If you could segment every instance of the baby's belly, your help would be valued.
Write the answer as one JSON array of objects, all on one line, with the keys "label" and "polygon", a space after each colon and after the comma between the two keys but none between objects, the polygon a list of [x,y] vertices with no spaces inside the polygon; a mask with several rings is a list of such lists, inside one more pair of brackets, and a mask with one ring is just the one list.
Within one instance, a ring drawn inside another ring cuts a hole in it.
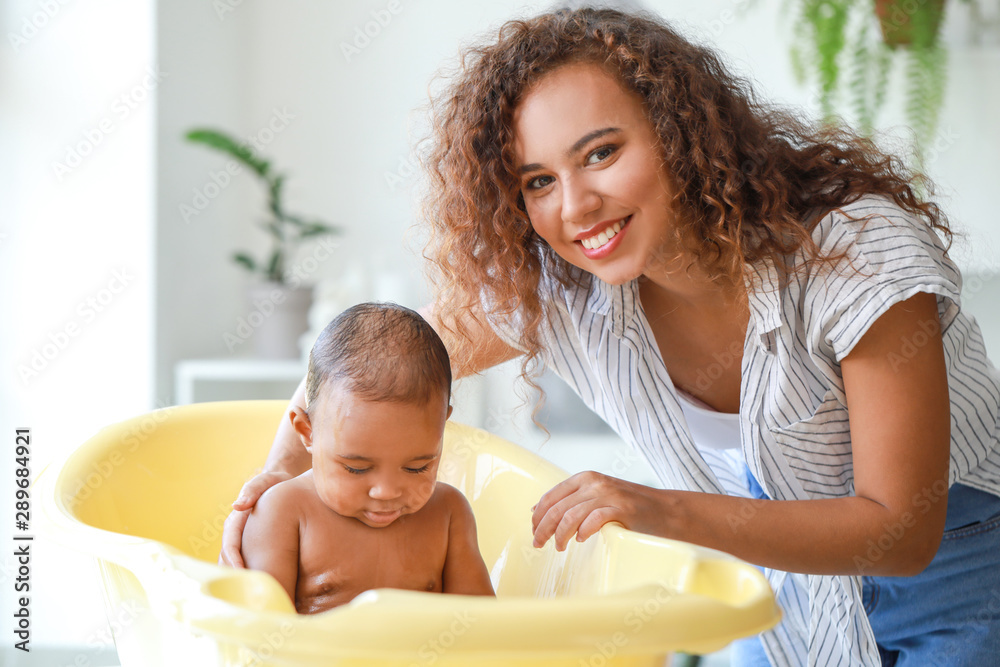
[{"label": "baby's belly", "polygon": [[376,588],[394,588],[430,592],[442,592],[441,578],[430,573],[412,576],[381,577],[379,581],[364,582],[354,578],[327,573],[311,576],[300,573],[299,580],[296,589],[296,599],[295,604],[297,612],[301,614],[312,614],[322,612],[347,603],[363,592]]}]

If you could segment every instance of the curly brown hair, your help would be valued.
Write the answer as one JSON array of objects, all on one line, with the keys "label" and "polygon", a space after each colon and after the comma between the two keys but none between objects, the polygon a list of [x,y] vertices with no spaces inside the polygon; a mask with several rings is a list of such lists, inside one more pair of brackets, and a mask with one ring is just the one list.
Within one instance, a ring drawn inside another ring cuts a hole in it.
[{"label": "curly brown hair", "polygon": [[673,213],[682,222],[672,233],[719,284],[742,285],[750,265],[769,258],[781,272],[784,257],[802,248],[810,262],[836,262],[846,254],[822,257],[806,220],[809,211],[832,211],[867,194],[882,194],[947,236],[950,245],[952,234],[942,210],[918,193],[921,187],[932,193],[930,182],[846,127],[813,127],[788,111],[758,102],[748,82],[730,74],[713,51],[684,39],[662,19],[604,9],[558,10],[526,20],[512,20],[500,27],[498,39],[465,50],[450,86],[432,101],[432,132],[423,162],[430,179],[423,212],[432,236],[425,255],[431,262],[441,318],[454,364],[461,374],[474,350],[463,317],[511,322],[520,336],[516,346],[525,352],[521,375],[530,385],[542,346],[540,328],[546,309],[537,292],[544,271],[564,285],[580,281],[580,273],[555,254],[533,230],[525,210],[514,152],[512,120],[517,106],[538,79],[568,63],[591,62],[607,68],[629,90],[639,95],[660,141],[664,165],[674,184]]}]

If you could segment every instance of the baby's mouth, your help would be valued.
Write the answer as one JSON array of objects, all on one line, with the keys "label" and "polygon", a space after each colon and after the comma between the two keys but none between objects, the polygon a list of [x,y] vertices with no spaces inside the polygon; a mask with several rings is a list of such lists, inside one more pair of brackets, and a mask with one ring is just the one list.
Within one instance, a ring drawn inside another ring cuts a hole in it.
[{"label": "baby's mouth", "polygon": [[402,514],[402,509],[395,509],[397,510],[385,511],[378,511],[366,510],[362,513],[371,523],[379,525],[388,525],[397,519]]}]

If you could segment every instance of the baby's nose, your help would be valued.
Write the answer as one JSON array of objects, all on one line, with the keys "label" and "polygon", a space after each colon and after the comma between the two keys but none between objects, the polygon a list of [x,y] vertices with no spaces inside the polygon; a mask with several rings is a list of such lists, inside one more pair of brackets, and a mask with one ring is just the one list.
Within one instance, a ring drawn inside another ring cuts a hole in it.
[{"label": "baby's nose", "polygon": [[369,493],[370,498],[380,500],[389,500],[397,498],[401,495],[402,491],[400,486],[389,482],[380,482],[370,488]]}]

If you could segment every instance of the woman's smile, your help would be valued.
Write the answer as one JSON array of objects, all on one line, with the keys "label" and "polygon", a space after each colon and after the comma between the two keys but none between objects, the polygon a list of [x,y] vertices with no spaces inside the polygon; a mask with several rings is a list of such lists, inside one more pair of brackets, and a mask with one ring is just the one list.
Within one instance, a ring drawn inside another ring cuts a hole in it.
[{"label": "woman's smile", "polygon": [[609,255],[621,242],[632,216],[630,215],[619,220],[602,223],[593,229],[578,235],[578,241],[583,247],[583,254],[589,259],[594,260],[601,259]]}]

